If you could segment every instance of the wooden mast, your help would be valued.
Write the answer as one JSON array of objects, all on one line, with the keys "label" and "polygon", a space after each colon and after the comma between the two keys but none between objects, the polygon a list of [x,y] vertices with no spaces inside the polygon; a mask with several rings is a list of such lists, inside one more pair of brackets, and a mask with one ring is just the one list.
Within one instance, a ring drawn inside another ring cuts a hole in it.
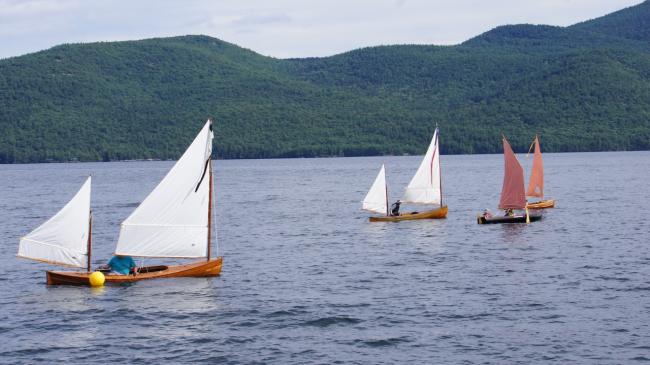
[{"label": "wooden mast", "polygon": [[440,163],[441,159],[439,143],[439,131],[437,126],[436,125],[436,130],[438,130],[438,132],[436,135],[436,147],[438,155],[439,161],[439,180],[440,200],[440,205],[442,208],[443,204],[442,191],[441,172],[441,165]]},{"label": "wooden mast", "polygon": [[92,212],[91,210],[89,217],[89,227],[87,245],[87,271],[90,272],[91,268],[91,257],[92,237]]},{"label": "wooden mast", "polygon": [[211,253],[211,237],[212,215],[212,203],[213,187],[212,164],[212,160],[210,155],[208,171],[209,175],[209,195],[208,218],[208,222],[207,245],[207,261],[211,260],[210,259]]},{"label": "wooden mast", "polygon": [[[386,216],[390,216],[391,214],[389,206],[388,196],[388,192],[386,180],[386,172],[384,176],[385,178],[385,183],[384,181],[385,186],[385,190],[386,202],[387,211]],[[385,172],[385,167],[384,170]]]}]

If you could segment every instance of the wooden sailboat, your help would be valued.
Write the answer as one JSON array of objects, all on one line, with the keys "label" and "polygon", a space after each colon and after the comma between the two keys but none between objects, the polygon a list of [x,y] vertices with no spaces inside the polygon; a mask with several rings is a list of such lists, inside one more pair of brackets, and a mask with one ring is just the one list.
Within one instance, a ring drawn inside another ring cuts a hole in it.
[{"label": "wooden sailboat", "polygon": [[393,221],[446,218],[448,207],[442,204],[442,196],[440,162],[438,137],[439,133],[437,127],[428,149],[417,171],[410,182],[401,201],[402,203],[425,204],[439,205],[436,208],[422,212],[402,213],[398,215],[391,215],[388,206],[388,192],[386,181],[385,168],[383,164],[381,169],[363,202],[362,209],[385,215],[368,217],[371,222],[384,221]]},{"label": "wooden sailboat", "polygon": [[[534,212],[530,212],[526,207],[526,201],[524,187],[524,175],[522,166],[519,163],[508,141],[503,136],[504,158],[504,176],[499,208],[511,213],[501,216],[496,216],[486,212],[478,216],[477,220],[479,224],[500,223],[526,223],[541,219],[541,214]],[[523,214],[515,210],[524,211]]]},{"label": "wooden sailboat", "polygon": [[[216,276],[221,273],[222,257],[211,258],[212,202],[213,191],[211,157],[213,135],[211,123],[209,119],[193,142],[160,183],[122,224],[115,254],[142,257],[175,258],[194,258],[199,260],[188,264],[139,267],[136,273],[128,275],[106,273],[105,281],[109,283],[123,283],[155,278]],[[41,239],[42,225],[20,241],[19,256],[68,266],[84,267],[80,264],[86,258],[86,271],[47,271],[47,284],[89,285],[91,244],[91,233],[90,218],[90,177],[80,192],[57,215],[45,223],[47,230],[57,232]],[[74,234],[76,238],[71,241],[66,239],[65,234]],[[83,248],[79,236],[87,240]],[[66,219],[54,219],[61,215]]]},{"label": "wooden sailboat", "polygon": [[551,199],[543,200],[544,192],[543,193],[544,186],[544,177],[543,164],[540,145],[538,136],[536,136],[534,142],[534,151],[533,164],[528,187],[526,194],[529,197],[536,197],[542,200],[535,202],[528,202],[526,206],[530,209],[540,209],[553,208],[555,204],[555,201]]}]

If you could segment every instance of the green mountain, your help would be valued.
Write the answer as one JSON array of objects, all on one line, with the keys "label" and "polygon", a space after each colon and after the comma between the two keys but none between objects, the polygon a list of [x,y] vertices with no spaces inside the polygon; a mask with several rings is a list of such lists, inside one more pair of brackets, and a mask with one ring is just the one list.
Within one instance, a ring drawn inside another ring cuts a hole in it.
[{"label": "green mountain", "polygon": [[508,136],[515,150],[526,150],[535,133],[540,133],[544,151],[650,150],[650,1],[603,17],[564,28],[539,25],[503,25],[454,47],[403,45],[365,48],[325,58],[273,59],[207,36],[189,36],[137,41],[63,45],[28,55],[0,60],[0,163],[54,161],[177,158],[209,115],[215,119],[215,151],[220,158],[246,158],[373,155],[380,154],[422,154],[437,123],[441,129],[442,153],[499,153],[501,132]]}]

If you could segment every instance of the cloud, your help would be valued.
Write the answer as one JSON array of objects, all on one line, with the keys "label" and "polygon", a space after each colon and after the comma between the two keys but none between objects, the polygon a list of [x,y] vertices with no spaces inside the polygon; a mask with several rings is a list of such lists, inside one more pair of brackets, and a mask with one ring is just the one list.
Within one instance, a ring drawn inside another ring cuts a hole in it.
[{"label": "cloud", "polygon": [[326,56],[362,47],[386,44],[457,44],[499,25],[521,23],[547,24],[564,26],[597,17],[638,3],[642,0],[493,0],[489,1],[461,0],[450,1],[444,0],[276,0],[272,1],[254,0],[189,0],[180,2],[161,0],[97,0],[93,1],[71,0],[48,1],[42,0],[0,0],[0,58],[34,51],[64,43],[87,41],[107,41],[191,34],[205,34],[245,47],[262,54],[285,58],[292,57]]},{"label": "cloud", "polygon": [[230,24],[235,27],[268,26],[266,25],[286,23],[291,21],[291,18],[287,14],[279,13],[277,14],[261,14],[249,15],[241,17],[231,22]]},{"label": "cloud", "polygon": [[48,1],[42,0],[0,0],[0,18],[7,19],[18,17],[24,18],[38,16],[55,13],[60,13],[78,7],[78,1],[74,0]]}]

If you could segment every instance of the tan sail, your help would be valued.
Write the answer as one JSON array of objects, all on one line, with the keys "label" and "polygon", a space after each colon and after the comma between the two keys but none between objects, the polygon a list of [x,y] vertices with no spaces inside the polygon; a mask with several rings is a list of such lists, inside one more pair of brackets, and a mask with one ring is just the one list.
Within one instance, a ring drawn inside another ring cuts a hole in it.
[{"label": "tan sail", "polygon": [[532,169],[526,195],[532,197],[537,197],[541,199],[544,195],[544,177],[543,164],[540,145],[538,137],[536,135],[534,142],[534,153]]},{"label": "tan sail", "polygon": [[504,176],[499,209],[525,209],[526,205],[526,201],[524,187],[524,175],[522,166],[519,163],[510,145],[504,136],[503,138],[504,158]]}]

